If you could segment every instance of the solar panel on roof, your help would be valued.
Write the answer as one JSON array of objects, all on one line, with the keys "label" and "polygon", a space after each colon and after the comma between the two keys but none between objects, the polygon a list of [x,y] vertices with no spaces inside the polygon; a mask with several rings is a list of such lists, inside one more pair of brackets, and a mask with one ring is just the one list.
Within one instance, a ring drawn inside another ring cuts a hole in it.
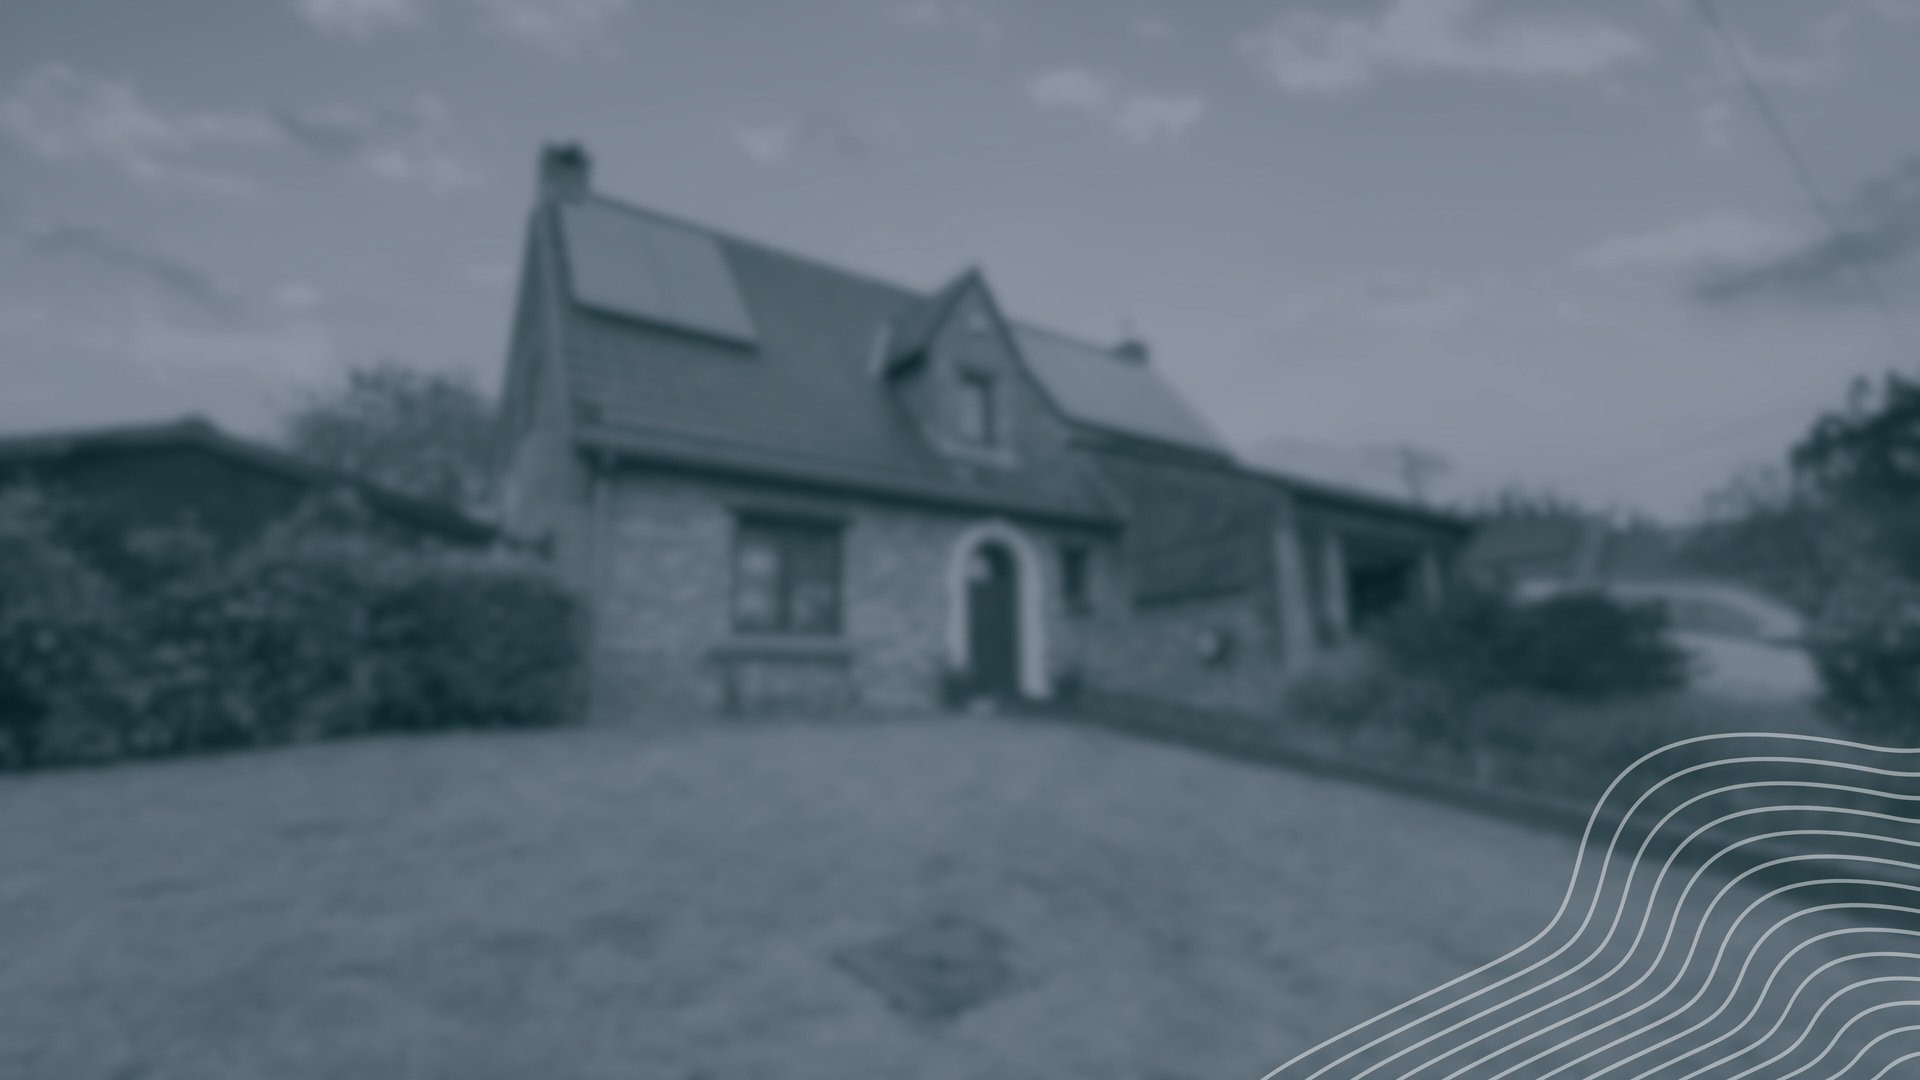
[{"label": "solar panel on roof", "polygon": [[755,342],[755,329],[717,241],[709,234],[667,221],[591,202],[565,204],[561,209],[562,229],[574,299],[589,307],[674,328],[745,343]]}]

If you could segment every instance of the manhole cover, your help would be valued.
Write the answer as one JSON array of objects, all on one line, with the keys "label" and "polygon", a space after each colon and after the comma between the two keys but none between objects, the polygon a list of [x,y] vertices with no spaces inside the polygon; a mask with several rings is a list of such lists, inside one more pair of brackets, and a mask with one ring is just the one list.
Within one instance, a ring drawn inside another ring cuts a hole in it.
[{"label": "manhole cover", "polygon": [[841,950],[833,956],[836,964],[878,993],[895,1012],[921,1019],[935,1020],[951,1018],[991,1000],[1009,989],[1014,979],[1007,938],[991,927],[957,916],[937,916],[873,941]]}]

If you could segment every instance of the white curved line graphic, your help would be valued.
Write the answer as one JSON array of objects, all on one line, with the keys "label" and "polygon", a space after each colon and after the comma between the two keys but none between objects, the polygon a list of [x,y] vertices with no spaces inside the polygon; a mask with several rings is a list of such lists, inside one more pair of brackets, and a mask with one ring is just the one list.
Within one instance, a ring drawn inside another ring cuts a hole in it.
[{"label": "white curved line graphic", "polygon": [[[1658,758],[1692,746],[1715,748],[1735,741],[1812,752],[1833,749],[1905,763],[1920,747],[1886,747],[1816,735],[1740,732],[1683,739],[1641,756],[1611,781],[1587,817],[1566,891],[1548,925],[1515,949],[1298,1053],[1262,1079],[1276,1080],[1320,1053],[1344,1051],[1298,1080],[1315,1080],[1409,1032],[1421,1038],[1340,1076],[1360,1080],[1471,1025],[1502,1019],[1499,1025],[1401,1064],[1395,1074],[1407,1080],[1478,1044],[1495,1047],[1442,1079],[1457,1080],[1495,1059],[1560,1033],[1552,1044],[1485,1080],[1500,1080],[1618,1026],[1671,998],[1698,970],[1704,944],[1713,944],[1713,958],[1693,995],[1606,1043],[1528,1080],[1545,1080],[1694,1014],[1729,964],[1729,951],[1755,911],[1799,890],[1828,886],[1920,892],[1920,887],[1887,879],[1897,876],[1920,882],[1920,863],[1841,851],[1807,850],[1807,840],[1920,848],[1920,841],[1886,834],[1920,824],[1920,818],[1822,803],[1766,804],[1719,815],[1666,850],[1656,872],[1647,854],[1657,839],[1671,842],[1675,817],[1708,799],[1763,789],[1819,790],[1904,803],[1920,802],[1920,794],[1851,785],[1776,779],[1719,785],[1672,806],[1650,829],[1637,821],[1643,807],[1663,788],[1710,771],[1739,766],[1785,766],[1818,770],[1838,769],[1888,780],[1910,792],[1920,773],[1830,757],[1754,754],[1709,758],[1659,776],[1614,821],[1605,849],[1589,854],[1613,801]],[[1787,812],[1845,816],[1890,826],[1875,833],[1834,829],[1786,829],[1725,840],[1704,860],[1695,855],[1655,954],[1645,961],[1644,948],[1671,871],[1702,837],[1732,822]],[[1920,907],[1896,904],[1845,903],[1802,907],[1778,919],[1748,945],[1724,995],[1707,1002],[1713,1012],[1676,1034],[1582,1075],[1589,1078],[1612,1072],[1704,1029],[1728,1013],[1758,977],[1754,965],[1766,943],[1803,916],[1833,912],[1892,912],[1920,920]],[[1763,1012],[1791,958],[1830,938],[1866,933],[1920,938],[1920,931],[1867,925],[1813,935],[1795,945],[1768,970],[1752,1006],[1731,1030],[1682,1051],[1632,1079],[1644,1080],[1747,1033],[1773,1013]],[[1714,943],[1703,940],[1723,902],[1743,881],[1802,863],[1890,868],[1880,877],[1823,877],[1776,887],[1745,906]],[[1825,963],[1798,983],[1765,1033],[1680,1080],[1687,1080],[1764,1049],[1788,1025],[1812,980],[1840,963],[1869,958],[1920,960],[1919,953],[1865,951]],[[1743,870],[1722,886],[1694,919],[1687,901],[1715,865],[1745,847],[1790,840],[1798,854],[1767,860]],[[1640,914],[1624,955],[1605,972],[1517,1016],[1501,1019],[1534,997],[1598,964],[1622,933],[1631,910]],[[1746,1076],[1796,1052],[1830,1010],[1858,989],[1920,980],[1920,976],[1859,979],[1822,1000],[1791,1046],[1740,1075]],[[1580,998],[1644,959],[1645,969],[1630,985],[1551,1023],[1529,1029],[1527,1021]],[[1660,973],[1672,952],[1679,967],[1655,996],[1619,1013],[1602,1012]],[[1625,874],[1603,936],[1588,955],[1579,945],[1601,929],[1596,919],[1613,887],[1609,871],[1617,864]],[[1800,1075],[1832,1054],[1842,1036],[1870,1015],[1914,1001],[1874,1005],[1850,1016],[1820,1057],[1792,1075]],[[1845,1076],[1880,1041],[1919,1027],[1897,1029],[1870,1042],[1834,1076]],[[1565,958],[1560,966],[1471,1009],[1465,1007]],[[1561,935],[1559,946],[1515,971],[1500,972]],[[1444,1001],[1432,1000],[1482,975],[1501,977]],[[1693,926],[1683,955],[1672,948],[1684,914]],[[1622,849],[1629,825],[1642,834],[1630,860]],[[1577,926],[1566,932],[1585,886],[1592,888]],[[1467,1014],[1430,1033],[1419,1031],[1460,1012]],[[1634,884],[1648,880],[1642,912]],[[1572,1032],[1562,1029],[1600,1013]],[[1890,1063],[1878,1076],[1920,1053]]]},{"label": "white curved line graphic", "polygon": [[[1443,1008],[1353,1051],[1310,1075],[1306,1080],[1313,1080],[1328,1069],[1340,1064],[1384,1039],[1403,1032],[1456,1006],[1532,972],[1564,953],[1578,941],[1591,921],[1603,892],[1605,868],[1631,815],[1658,789],[1684,776],[1721,765],[1752,763],[1811,765],[1852,769],[1906,779],[1920,777],[1920,773],[1901,772],[1814,759],[1771,757],[1745,757],[1705,763],[1689,767],[1664,778],[1636,800],[1616,829],[1601,869],[1602,879],[1596,886],[1593,900],[1589,903],[1587,913],[1571,939],[1547,957],[1461,1000]],[[1535,987],[1468,1016],[1352,1075],[1353,1080],[1367,1076],[1377,1069],[1403,1056],[1478,1020],[1483,1019],[1540,988]],[[1640,868],[1639,863],[1657,832],[1657,828],[1648,832],[1628,869],[1627,881],[1622,885],[1621,912],[1631,895],[1633,879]],[[1618,924],[1620,913],[1616,912],[1608,933],[1594,952],[1569,969],[1549,980],[1545,985],[1550,985],[1585,967],[1604,953],[1605,948]],[[1818,787],[1903,799],[1920,799],[1920,796],[1907,796],[1843,785],[1826,785],[1810,782],[1792,782],[1805,787]],[[1764,786],[1776,786],[1789,782],[1771,781],[1758,781],[1716,788],[1683,804],[1681,808],[1715,794]],[[1662,877],[1674,859],[1671,855],[1660,871]],[[1437,1058],[1416,1067],[1415,1071],[1441,1060]],[[1450,1056],[1464,1045],[1441,1056]],[[1672,813],[1662,819],[1661,825],[1671,818]]]}]

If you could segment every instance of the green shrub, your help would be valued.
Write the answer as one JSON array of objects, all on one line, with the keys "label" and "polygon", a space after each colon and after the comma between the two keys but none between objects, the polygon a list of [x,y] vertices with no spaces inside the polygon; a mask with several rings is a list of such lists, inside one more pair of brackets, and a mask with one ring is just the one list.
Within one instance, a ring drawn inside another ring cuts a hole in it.
[{"label": "green shrub", "polygon": [[1595,593],[1572,593],[1524,604],[1491,592],[1465,591],[1434,610],[1408,611],[1382,627],[1375,640],[1389,662],[1408,675],[1436,682],[1466,697],[1513,689],[1575,700],[1594,701],[1654,694],[1685,687],[1688,675],[1686,654],[1669,639],[1666,611],[1654,604],[1624,603]]},{"label": "green shrub", "polygon": [[46,758],[70,732],[111,711],[112,660],[117,656],[122,601],[112,584],[69,550],[57,537],[55,509],[31,489],[0,491],[0,762],[29,767]]},{"label": "green shrub", "polygon": [[555,723],[566,714],[578,649],[574,607],[544,574],[501,561],[469,557],[410,566],[378,597],[373,613],[372,649],[389,660],[377,668],[376,724],[385,729],[418,730],[451,726],[492,728],[540,726]]},{"label": "green shrub", "polygon": [[1838,588],[1815,622],[1810,635],[1811,649],[1823,687],[1825,708],[1841,725],[1862,737],[1911,745],[1920,744],[1920,586],[1905,582],[1891,572],[1872,573],[1865,566]]},{"label": "green shrub", "polygon": [[1621,604],[1600,596],[1572,595],[1524,605],[1492,593],[1468,592],[1433,610],[1406,613],[1379,629],[1363,647],[1348,651],[1294,682],[1287,703],[1291,714],[1336,731],[1355,752],[1401,758],[1403,763],[1538,790],[1597,790],[1615,771],[1651,749],[1698,732],[1673,720],[1672,693],[1685,684],[1685,655],[1666,639],[1665,615],[1658,608]]},{"label": "green shrub", "polygon": [[1288,690],[1287,706],[1295,714],[1346,735],[1373,729],[1392,729],[1422,742],[1453,742],[1464,728],[1463,715],[1470,697],[1456,688],[1428,678],[1391,669],[1379,653],[1361,648],[1333,658],[1293,681]]},{"label": "green shrub", "polygon": [[61,541],[44,506],[18,498],[0,501],[0,761],[17,766],[203,751],[313,739],[374,730],[540,726],[566,719],[579,652],[573,601],[549,576],[517,560],[405,547],[360,531],[337,507],[303,511],[240,551],[223,551],[193,530],[171,529],[129,536],[119,547],[142,571],[117,587]]},{"label": "green shrub", "polygon": [[1757,730],[1817,731],[1802,710],[1758,710],[1753,705],[1671,693],[1588,701],[1511,688],[1470,695],[1400,672],[1377,655],[1366,661],[1349,656],[1300,677],[1291,688],[1287,704],[1292,717],[1328,729],[1340,739],[1341,751],[1380,765],[1429,770],[1514,788],[1579,798],[1597,795],[1620,771],[1645,754],[1683,739],[1706,733]]},{"label": "green shrub", "polygon": [[1594,701],[1647,696],[1686,687],[1688,680],[1688,657],[1668,636],[1669,616],[1658,603],[1623,603],[1598,594],[1581,593],[1559,596],[1521,607],[1511,640],[1519,687],[1570,699]]}]

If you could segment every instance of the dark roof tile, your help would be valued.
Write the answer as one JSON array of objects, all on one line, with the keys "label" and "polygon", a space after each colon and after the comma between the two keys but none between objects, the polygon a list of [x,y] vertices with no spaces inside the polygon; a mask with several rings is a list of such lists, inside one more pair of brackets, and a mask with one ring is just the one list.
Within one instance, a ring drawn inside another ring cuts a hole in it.
[{"label": "dark roof tile", "polygon": [[[1119,508],[1079,470],[986,470],[950,462],[927,443],[872,366],[877,337],[885,327],[901,328],[907,339],[931,333],[947,303],[978,275],[969,271],[932,297],[715,232],[722,254],[757,331],[758,342],[750,349],[571,304],[562,337],[574,401],[592,406],[580,414],[580,440],[604,448],[778,474],[836,484],[865,485],[876,491],[1090,521],[1118,521]],[[594,200],[610,212],[648,214],[612,201]]]}]

